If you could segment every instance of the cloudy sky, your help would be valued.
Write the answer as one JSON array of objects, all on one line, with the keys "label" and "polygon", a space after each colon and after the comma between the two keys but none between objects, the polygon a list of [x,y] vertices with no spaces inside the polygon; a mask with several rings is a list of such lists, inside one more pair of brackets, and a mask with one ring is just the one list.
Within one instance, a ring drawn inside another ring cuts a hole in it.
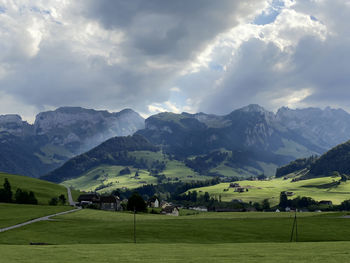
[{"label": "cloudy sky", "polygon": [[0,114],[17,113],[30,122],[39,111],[54,109],[60,106],[78,106],[116,111],[129,107],[145,115],[153,114],[160,111],[187,112],[203,111],[208,113],[225,114],[244,105],[257,103],[272,111],[284,105],[292,108],[314,106],[321,107],[330,106],[350,110],[350,26],[350,0],[175,0],[0,0]]}]

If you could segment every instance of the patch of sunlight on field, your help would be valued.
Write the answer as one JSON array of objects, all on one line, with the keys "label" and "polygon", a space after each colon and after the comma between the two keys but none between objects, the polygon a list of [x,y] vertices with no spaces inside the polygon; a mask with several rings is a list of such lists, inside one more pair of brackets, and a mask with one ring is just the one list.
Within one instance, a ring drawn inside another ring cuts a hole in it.
[{"label": "patch of sunlight on field", "polygon": [[281,191],[289,191],[294,193],[293,197],[289,198],[294,198],[298,196],[304,196],[311,197],[318,201],[325,200],[330,200],[335,204],[340,204],[343,200],[350,199],[350,182],[341,182],[340,185],[328,187],[326,186],[339,180],[341,178],[327,177],[319,178],[305,180],[301,180],[293,183],[291,179],[284,180],[283,178],[279,178],[265,181],[238,181],[241,187],[247,188],[249,191],[241,193],[234,192],[234,188],[229,188],[229,183],[222,183],[217,185],[192,189],[190,191],[195,190],[201,194],[208,192],[211,196],[215,196],[218,198],[220,194],[223,201],[230,201],[233,199],[240,199],[245,202],[261,202],[265,199],[269,199],[270,203],[274,205],[278,204]]}]

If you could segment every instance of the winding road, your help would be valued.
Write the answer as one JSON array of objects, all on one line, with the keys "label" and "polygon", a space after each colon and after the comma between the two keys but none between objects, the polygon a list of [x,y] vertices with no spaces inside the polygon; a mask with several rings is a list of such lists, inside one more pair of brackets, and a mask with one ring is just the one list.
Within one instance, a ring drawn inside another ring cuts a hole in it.
[{"label": "winding road", "polygon": [[[3,232],[13,229],[14,229],[27,225],[41,221],[51,220],[49,219],[52,217],[53,217],[70,213],[78,211],[82,208],[80,207],[71,210],[63,212],[57,213],[50,215],[38,218],[22,223],[8,227],[0,229],[0,233]],[[69,187],[67,187],[67,189],[68,201],[70,205],[75,206],[76,204],[73,200],[71,193],[71,191]]]},{"label": "winding road", "polygon": [[73,206],[77,205],[76,204],[73,200],[71,192],[70,187],[67,187],[66,185],[67,190],[68,200],[69,205]]}]

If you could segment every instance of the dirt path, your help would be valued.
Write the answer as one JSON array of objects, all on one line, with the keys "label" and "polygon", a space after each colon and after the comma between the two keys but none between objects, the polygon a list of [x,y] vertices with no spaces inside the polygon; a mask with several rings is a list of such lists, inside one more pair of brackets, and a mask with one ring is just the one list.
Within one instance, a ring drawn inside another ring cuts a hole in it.
[{"label": "dirt path", "polygon": [[[22,223],[18,224],[8,227],[4,228],[0,228],[0,233],[3,232],[13,229],[18,228],[23,226],[41,221],[49,220],[52,216],[53,217],[70,213],[75,212],[81,209],[81,207],[78,207],[78,208],[71,210],[54,214],[38,218]],[[67,187],[67,192],[69,205],[74,206],[76,205],[72,198],[71,191],[69,187]]]},{"label": "dirt path", "polygon": [[69,205],[73,206],[77,205],[76,204],[73,200],[70,188],[69,187],[65,187],[67,188],[68,201]]}]

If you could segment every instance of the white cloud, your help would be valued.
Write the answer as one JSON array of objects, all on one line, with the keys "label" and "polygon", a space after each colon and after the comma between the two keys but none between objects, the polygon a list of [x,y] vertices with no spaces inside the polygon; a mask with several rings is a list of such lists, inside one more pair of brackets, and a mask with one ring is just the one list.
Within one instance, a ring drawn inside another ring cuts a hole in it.
[{"label": "white cloud", "polygon": [[[21,0],[12,1],[0,0],[0,25],[0,91],[4,98],[11,98],[13,111],[24,114],[63,105],[71,105],[118,110],[125,107],[130,107],[147,115],[163,111],[201,111],[224,113],[250,103],[259,103],[271,109],[281,105],[308,106],[347,106],[350,60],[348,52],[350,30],[347,22],[350,16],[349,1],[338,0],[306,1],[280,0],[223,1],[199,0],[187,1],[139,0],[131,1],[83,0],[73,1],[37,0],[33,1]],[[255,19],[263,14],[267,23],[254,24]],[[5,109],[0,107],[0,112],[5,113]]]}]

